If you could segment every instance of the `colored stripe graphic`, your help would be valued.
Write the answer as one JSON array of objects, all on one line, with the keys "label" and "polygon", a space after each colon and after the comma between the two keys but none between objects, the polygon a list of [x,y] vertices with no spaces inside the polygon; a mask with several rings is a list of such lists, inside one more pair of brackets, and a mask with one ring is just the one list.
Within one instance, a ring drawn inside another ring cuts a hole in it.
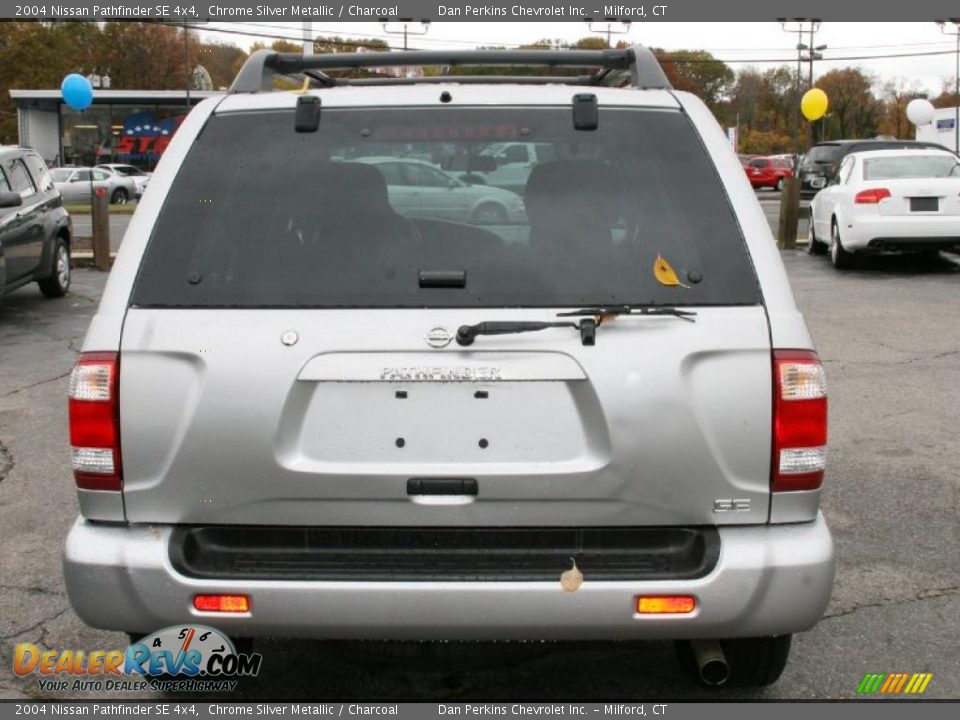
[{"label": "colored stripe graphic", "polygon": [[933,673],[866,673],[857,688],[857,694],[883,694],[887,695],[904,694],[923,694],[933,677]]}]

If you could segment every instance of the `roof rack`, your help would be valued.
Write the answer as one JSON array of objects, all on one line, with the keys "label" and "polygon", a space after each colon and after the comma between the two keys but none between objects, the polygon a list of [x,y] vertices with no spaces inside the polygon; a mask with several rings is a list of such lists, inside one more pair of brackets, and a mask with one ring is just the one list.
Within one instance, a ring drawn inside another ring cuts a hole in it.
[{"label": "roof rack", "polygon": [[[279,76],[299,76],[309,78],[316,86],[414,84],[435,82],[557,84],[608,86],[618,87],[627,85],[640,89],[672,89],[659,63],[649,48],[635,45],[627,48],[594,51],[583,50],[456,50],[343,53],[309,55],[263,50],[256,51],[245,62],[230,88],[229,93],[255,93],[273,91],[273,78]],[[538,76],[435,76],[420,78],[342,78],[329,76],[323,71],[390,67],[400,66],[497,66],[501,67],[520,66],[598,68],[594,74],[565,76],[546,75]]]}]

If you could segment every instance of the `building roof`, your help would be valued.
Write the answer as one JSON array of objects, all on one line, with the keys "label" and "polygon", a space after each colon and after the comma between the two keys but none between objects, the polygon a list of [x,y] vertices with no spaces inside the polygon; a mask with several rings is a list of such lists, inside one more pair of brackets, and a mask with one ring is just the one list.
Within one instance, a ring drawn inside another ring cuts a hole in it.
[{"label": "building roof", "polygon": [[[108,90],[96,89],[93,96],[93,104],[123,104],[181,102],[186,101],[186,90]],[[43,103],[56,102],[63,102],[60,89],[10,89],[10,97],[19,105],[24,105],[39,101]],[[195,101],[226,94],[222,91],[202,91],[190,90],[191,101]]]}]

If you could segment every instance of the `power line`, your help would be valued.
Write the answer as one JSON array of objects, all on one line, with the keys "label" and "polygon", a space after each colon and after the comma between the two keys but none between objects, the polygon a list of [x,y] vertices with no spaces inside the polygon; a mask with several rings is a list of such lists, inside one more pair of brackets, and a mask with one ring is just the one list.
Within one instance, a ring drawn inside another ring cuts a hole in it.
[{"label": "power line", "polygon": [[[788,64],[794,62],[795,58],[778,57],[750,58],[687,58],[661,57],[661,61],[692,64],[720,63],[729,64]],[[820,62],[834,62],[875,60],[952,55],[956,50],[944,50],[931,51],[841,56],[826,58]],[[305,41],[304,36],[263,33],[207,27],[202,32],[227,34],[266,39],[282,40],[290,42]],[[356,47],[370,47],[365,43],[346,40],[341,40],[339,44]],[[504,43],[475,41],[475,45],[501,45]],[[681,54],[699,51],[665,51],[669,53],[674,52]],[[160,22],[175,27],[183,27],[176,23]],[[423,48],[409,48],[414,50]]]}]

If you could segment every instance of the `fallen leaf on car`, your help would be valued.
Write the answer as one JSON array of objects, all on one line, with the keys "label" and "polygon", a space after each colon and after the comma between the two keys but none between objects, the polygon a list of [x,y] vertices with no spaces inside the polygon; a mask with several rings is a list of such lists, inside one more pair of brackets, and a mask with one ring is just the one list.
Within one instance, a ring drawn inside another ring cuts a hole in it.
[{"label": "fallen leaf on car", "polygon": [[658,255],[654,264],[654,275],[658,282],[666,286],[678,286],[688,288],[690,287],[681,283],[676,273],[668,261]]},{"label": "fallen leaf on car", "polygon": [[573,592],[579,589],[583,581],[583,575],[577,566],[575,560],[571,557],[572,567],[562,573],[560,580],[562,589],[566,592]]}]

